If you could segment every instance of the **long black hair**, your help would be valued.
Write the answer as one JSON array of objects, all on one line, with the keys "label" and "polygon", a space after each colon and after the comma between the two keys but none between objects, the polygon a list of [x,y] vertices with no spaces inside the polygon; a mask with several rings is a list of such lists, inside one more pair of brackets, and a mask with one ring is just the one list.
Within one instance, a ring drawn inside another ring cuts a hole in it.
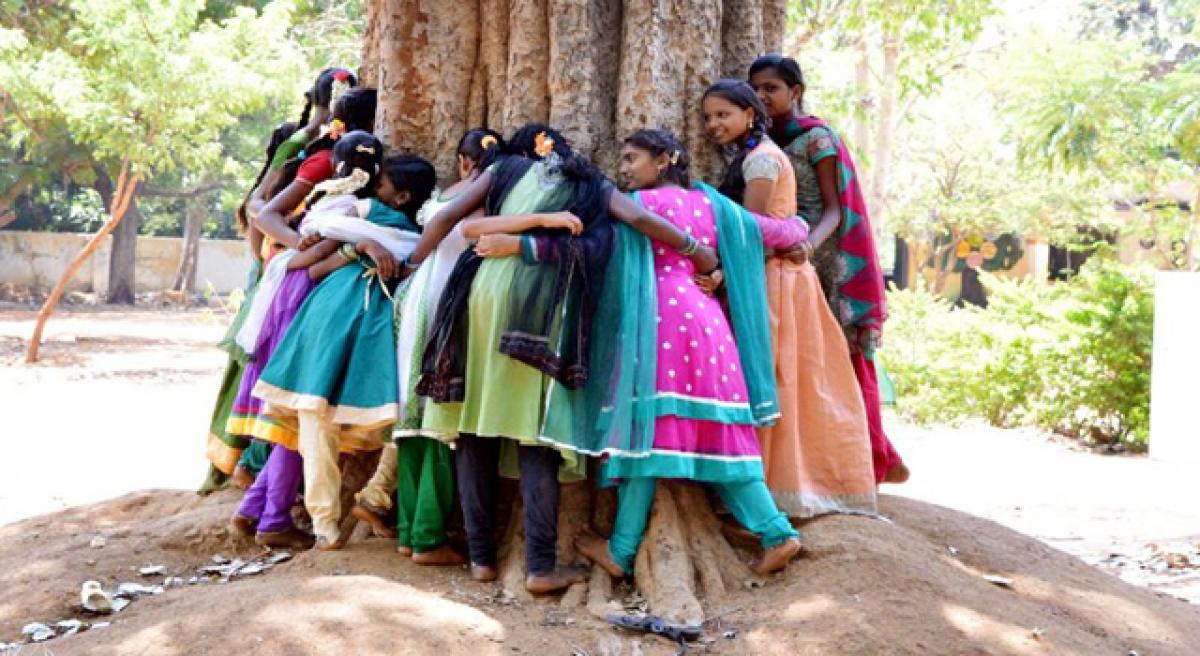
[{"label": "long black hair", "polygon": [[413,219],[422,205],[430,198],[436,185],[436,172],[431,163],[420,157],[409,154],[399,154],[388,157],[383,163],[382,175],[386,176],[397,191],[408,191],[410,196],[408,201],[398,208],[409,218]]},{"label": "long black hair", "polygon": [[[373,125],[377,102],[377,91],[372,88],[355,87],[349,90],[335,102],[332,112],[332,118],[343,123],[346,131],[362,130],[370,132]],[[272,193],[277,194],[288,186],[295,178],[303,159],[318,152],[332,148],[336,142],[334,133],[330,132],[320,136],[309,142],[297,157],[287,161],[282,167],[280,179]]]},{"label": "long black hair", "polygon": [[[334,146],[331,155],[334,173],[330,180],[349,177],[356,169],[360,169],[368,175],[368,179],[364,185],[353,192],[357,198],[368,198],[374,193],[381,171],[384,148],[379,139],[365,131],[355,130],[341,137]],[[326,195],[326,191],[316,187],[305,200],[305,206],[309,208]]]},{"label": "long black hair", "polygon": [[[456,153],[465,157],[473,163],[476,171],[483,171],[505,153],[506,145],[502,136],[494,130],[480,127],[468,130],[461,138],[456,149]],[[483,145],[486,139],[488,145]]]},{"label": "long black hair", "polygon": [[266,150],[264,163],[250,187],[236,209],[235,216],[239,231],[243,233],[247,232],[249,228],[249,218],[247,212],[247,205],[253,192],[260,185],[270,168],[270,163],[273,159],[279,146],[296,132],[298,124],[291,122],[285,122],[280,124],[273,130]]},{"label": "long black hair", "polygon": [[311,115],[311,111],[314,106],[328,108],[332,100],[333,85],[335,81],[342,81],[352,88],[357,86],[358,82],[357,78],[349,69],[338,67],[332,67],[321,70],[312,87],[305,91],[305,105],[298,122],[300,127],[305,127],[308,123]]},{"label": "long black hair", "polygon": [[648,152],[653,158],[665,154],[668,158],[668,165],[660,175],[662,181],[672,183],[684,188],[690,187],[690,177],[688,171],[690,157],[685,147],[674,134],[667,130],[659,129],[643,129],[635,132],[625,139],[623,143]]},{"label": "long black hair", "polygon": [[534,160],[542,160],[543,156],[537,152],[539,137],[552,140],[552,151],[560,158],[560,169],[564,175],[570,179],[584,181],[602,177],[600,172],[589,159],[575,152],[569,145],[565,137],[557,130],[543,123],[531,122],[521,127],[510,137],[506,153]]},{"label": "long black hair", "polygon": [[771,69],[790,87],[800,86],[805,87],[804,75],[800,66],[794,58],[776,54],[767,54],[759,57],[750,65],[748,72],[748,78],[764,70]]},{"label": "long black hair", "polygon": [[745,182],[742,165],[748,153],[756,147],[764,139],[770,138],[767,135],[771,121],[760,98],[750,85],[742,80],[725,79],[712,84],[703,95],[703,99],[712,96],[722,98],[742,109],[753,109],[754,115],[747,137],[730,162],[724,178],[719,188],[720,192],[738,203],[742,203],[745,187]]}]

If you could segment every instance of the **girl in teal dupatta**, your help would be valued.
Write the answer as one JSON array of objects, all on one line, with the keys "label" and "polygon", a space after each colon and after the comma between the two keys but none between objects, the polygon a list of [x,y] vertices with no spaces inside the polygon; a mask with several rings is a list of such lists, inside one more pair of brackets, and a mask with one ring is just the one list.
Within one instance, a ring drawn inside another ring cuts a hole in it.
[{"label": "girl in teal dupatta", "polygon": [[[627,229],[620,229],[601,298],[600,335],[591,353],[592,372],[580,406],[570,414],[583,424],[574,428],[591,439],[578,447],[607,456],[600,473],[605,483],[619,485],[619,501],[613,535],[608,541],[586,534],[575,542],[579,551],[618,577],[630,572],[646,526],[658,478],[694,480],[712,485],[740,522],[760,537],[766,553],[755,568],[764,573],[780,569],[800,550],[799,535],[775,505],[765,484],[755,425],[771,423],[778,415],[762,260],[764,247],[791,248],[808,232],[802,222],[763,219],[761,229],[756,219],[705,184],[689,188],[687,152],[674,136],[662,130],[643,130],[629,137],[622,152],[621,168],[642,207],[668,220],[702,245],[716,245],[727,270],[732,329],[717,300],[701,291],[693,279],[696,271],[685,255]],[[543,439],[564,440],[553,399]],[[537,238],[525,237],[524,254],[541,253],[549,248]],[[557,398],[568,399],[572,393],[557,389]]]},{"label": "girl in teal dupatta", "polygon": [[[298,423],[298,447],[303,460],[305,502],[321,549],[335,548],[341,545],[339,538],[341,476],[338,467],[338,451],[379,450],[396,418],[398,381],[395,360],[392,296],[385,267],[358,254],[351,245],[344,248],[308,271],[314,279],[325,276],[306,298],[256,384],[253,393],[264,401],[271,417]],[[340,139],[333,153],[338,166],[352,170],[351,184],[362,185],[361,195],[378,195],[357,201],[357,219],[338,222],[339,217],[308,217],[324,235],[326,228],[339,230],[338,237],[367,239],[394,240],[387,248],[397,258],[396,248],[412,248],[419,228],[410,217],[431,194],[435,180],[434,170],[426,160],[406,155],[391,157],[378,169],[383,147],[375,137],[362,132],[353,132]]]}]

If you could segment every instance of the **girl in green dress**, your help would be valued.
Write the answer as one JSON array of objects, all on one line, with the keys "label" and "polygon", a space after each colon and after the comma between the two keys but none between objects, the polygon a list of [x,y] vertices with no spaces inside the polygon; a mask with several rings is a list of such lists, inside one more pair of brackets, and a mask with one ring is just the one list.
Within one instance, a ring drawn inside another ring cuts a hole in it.
[{"label": "girl in green dress", "polygon": [[417,393],[430,398],[424,414],[424,432],[456,443],[457,484],[467,533],[472,576],[478,580],[496,579],[495,506],[497,475],[519,476],[524,512],[528,590],[535,593],[555,592],[584,579],[585,569],[558,566],[556,552],[559,481],[582,479],[585,460],[567,432],[553,440],[543,437],[547,391],[558,388],[579,390],[588,376],[587,348],[604,268],[613,243],[612,217],[674,248],[687,250],[701,272],[716,268],[715,253],[663,219],[640,208],[627,197],[616,192],[591,164],[571,151],[562,135],[545,125],[531,124],[518,131],[510,141],[511,155],[467,186],[431,220],[406,266],[421,262],[459,221],[483,205],[488,216],[569,211],[582,222],[583,233],[575,237],[562,230],[537,229],[537,233],[556,237],[553,250],[520,258],[482,259],[471,250],[461,258],[444,291],[424,357]]}]

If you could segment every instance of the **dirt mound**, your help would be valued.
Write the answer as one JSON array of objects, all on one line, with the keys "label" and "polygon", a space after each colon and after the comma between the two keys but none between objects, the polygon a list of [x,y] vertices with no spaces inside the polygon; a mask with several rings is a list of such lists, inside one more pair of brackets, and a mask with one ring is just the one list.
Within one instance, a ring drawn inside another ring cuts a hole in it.
[{"label": "dirt mound", "polygon": [[[1200,608],[1132,586],[1045,545],[996,524],[934,505],[885,497],[882,510],[894,523],[861,517],[826,517],[804,527],[808,554],[762,589],[732,593],[719,608],[704,609],[716,619],[704,627],[715,640],[705,651],[716,654],[1128,654],[1200,654]],[[337,553],[305,553],[257,577],[168,589],[164,594],[137,600],[106,627],[48,642],[54,654],[441,654],[669,654],[676,650],[664,640],[618,632],[589,615],[583,606],[563,607],[559,600],[512,602],[496,586],[473,583],[463,570],[425,569],[397,556],[389,542],[370,539]],[[224,526],[239,496],[234,491],[203,498],[181,492],[149,491],[0,527],[0,568],[6,584],[0,590],[0,642],[19,639],[23,624],[71,617],[81,581],[95,578],[109,588],[121,581],[139,581],[136,567],[164,564],[171,574],[187,576],[218,552],[230,557],[254,555],[253,545],[233,543]],[[1011,579],[1011,588],[984,581],[984,574]],[[97,534],[105,537],[102,549],[88,546]]]}]

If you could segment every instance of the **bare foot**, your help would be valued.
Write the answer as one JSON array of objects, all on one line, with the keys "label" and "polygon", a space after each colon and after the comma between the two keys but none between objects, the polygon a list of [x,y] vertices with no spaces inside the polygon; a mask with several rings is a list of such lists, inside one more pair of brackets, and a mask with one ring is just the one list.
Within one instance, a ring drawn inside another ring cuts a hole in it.
[{"label": "bare foot", "polygon": [[241,466],[236,466],[230,478],[230,483],[234,486],[244,490],[249,488],[254,482],[256,477],[254,473],[247,469]]},{"label": "bare foot", "polygon": [[482,582],[488,582],[495,581],[498,577],[497,571],[495,567],[490,565],[485,565],[471,564],[471,575],[474,580]]},{"label": "bare foot", "polygon": [[607,540],[594,534],[585,532],[578,536],[574,542],[575,549],[587,559],[606,570],[610,575],[616,578],[624,578],[626,574],[624,570],[612,557]]},{"label": "bare foot", "polygon": [[526,580],[526,589],[531,593],[538,595],[547,594],[563,590],[576,583],[586,581],[588,571],[586,567],[572,565],[559,567],[552,572],[542,575],[527,575]]},{"label": "bare foot", "polygon": [[908,481],[910,477],[910,469],[902,462],[888,469],[883,482],[887,483],[898,484]]},{"label": "bare foot", "polygon": [[322,551],[329,551],[340,550],[344,545],[340,538],[332,540],[324,536],[318,536],[315,541],[315,549]]},{"label": "bare foot", "polygon": [[276,532],[258,532],[254,539],[256,544],[275,549],[283,549],[306,550],[313,546],[314,537],[294,527],[285,530]]},{"label": "bare foot", "polygon": [[352,508],[351,513],[354,517],[369,524],[375,536],[388,539],[395,539],[396,535],[395,531],[387,525],[383,516],[375,509],[367,504],[360,502]]},{"label": "bare foot", "polygon": [[246,539],[250,539],[254,537],[256,532],[257,520],[247,516],[235,513],[230,521],[231,528],[238,537]]},{"label": "bare foot", "polygon": [[413,555],[413,551],[411,547],[402,545],[397,547],[397,553],[404,557],[410,557]]},{"label": "bare foot", "polygon": [[767,575],[783,569],[801,551],[802,545],[799,538],[792,538],[765,551],[760,559],[752,564],[753,571],[760,575]]},{"label": "bare foot", "polygon": [[430,551],[424,552],[413,552],[412,557],[413,562],[421,565],[434,566],[456,566],[464,564],[466,561],[465,557],[447,544],[443,544],[438,547]]}]

